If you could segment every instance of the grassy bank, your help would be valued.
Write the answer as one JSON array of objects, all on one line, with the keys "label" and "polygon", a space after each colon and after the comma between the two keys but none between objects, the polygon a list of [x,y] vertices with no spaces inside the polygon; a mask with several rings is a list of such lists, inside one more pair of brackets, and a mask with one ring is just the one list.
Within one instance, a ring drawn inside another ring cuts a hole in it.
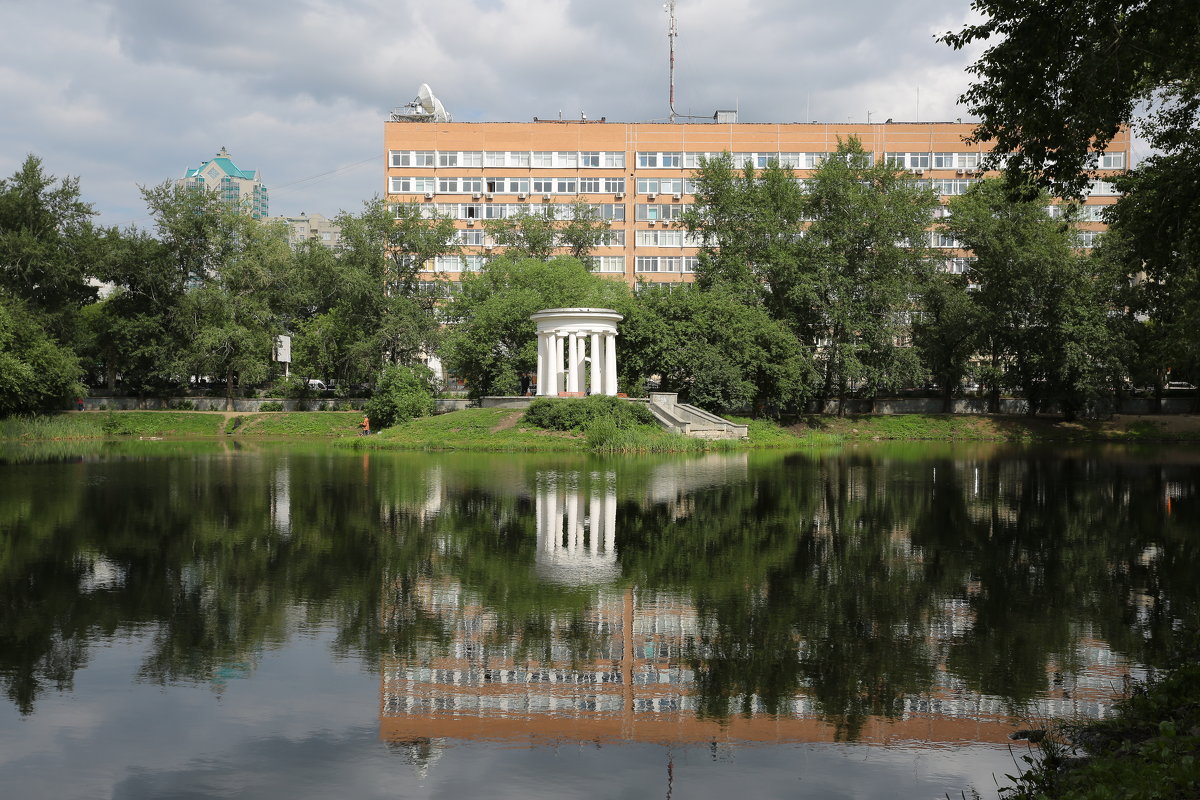
[{"label": "grassy bank", "polygon": [[1115,716],[1085,725],[1067,725],[1042,733],[1037,754],[1024,757],[1032,767],[1010,787],[1002,790],[1000,796],[1014,800],[1115,800],[1119,798],[1155,798],[1159,800],[1192,800],[1200,796],[1200,665],[1192,663],[1136,689],[1117,705]]},{"label": "grassy bank", "polygon": [[115,438],[204,437],[347,438],[350,446],[383,449],[512,451],[670,452],[719,449],[812,447],[864,441],[1118,442],[1200,442],[1200,415],[1118,416],[1106,420],[1069,423],[1041,417],[944,415],[806,416],[783,428],[770,421],[733,418],[749,426],[750,442],[708,442],[683,437],[655,428],[592,430],[590,438],[582,433],[545,430],[522,422],[522,412],[506,409],[469,409],[412,421],[367,438],[357,437],[361,412],[254,412],[127,411],[68,413],[0,420],[0,441],[50,441]]},{"label": "grassy bank", "polygon": [[239,436],[280,437],[319,437],[352,436],[357,432],[357,423],[362,418],[360,412],[235,413],[174,411],[117,411],[66,413],[33,417],[14,417],[0,420],[0,440],[17,441],[55,441],[118,438],[185,438]]},{"label": "grassy bank", "polygon": [[788,427],[789,432],[802,438],[823,435],[835,441],[863,441],[886,440],[923,441],[1081,442],[1096,441],[1157,442],[1200,442],[1200,417],[1193,415],[1118,415],[1107,419],[1070,422],[1048,417],[1031,417],[1023,415],[912,415],[815,416],[804,417]]},{"label": "grassy bank", "polygon": [[723,441],[712,442],[686,437],[657,428],[616,429],[608,426],[593,426],[587,433],[545,430],[524,422],[523,412],[506,409],[468,409],[447,414],[413,420],[409,423],[384,430],[373,436],[346,441],[343,445],[357,448],[380,449],[507,451],[587,451],[605,453],[638,453],[681,452],[762,447],[805,447],[805,441],[771,423],[757,422],[751,425],[749,442]]}]

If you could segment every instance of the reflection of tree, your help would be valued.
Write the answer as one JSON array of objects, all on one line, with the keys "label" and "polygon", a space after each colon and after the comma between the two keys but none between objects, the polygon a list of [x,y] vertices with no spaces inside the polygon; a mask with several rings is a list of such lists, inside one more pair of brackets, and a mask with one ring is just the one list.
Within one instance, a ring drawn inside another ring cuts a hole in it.
[{"label": "reflection of tree", "polygon": [[1145,663],[1165,664],[1175,643],[1175,627],[1200,612],[1197,468],[1087,452],[1062,458],[1025,450],[953,455],[867,449],[821,455],[756,455],[732,467],[666,459],[565,462],[534,456],[333,455],[298,450],[153,459],[135,453],[119,461],[3,467],[0,513],[0,677],[11,700],[26,714],[47,686],[69,688],[93,638],[149,633],[142,680],[218,682],[254,666],[260,653],[313,626],[333,627],[336,648],[378,668],[380,658],[420,659],[449,650],[459,624],[427,596],[431,586],[454,585],[486,628],[480,641],[513,659],[589,665],[614,656],[609,636],[596,625],[597,589],[547,582],[538,571],[538,486],[552,472],[585,498],[615,491],[617,560],[622,581],[642,595],[669,594],[694,608],[699,626],[677,635],[702,715],[722,719],[737,713],[788,713],[796,695],[807,695],[843,737],[856,737],[867,717],[899,715],[907,698],[931,691],[940,663],[969,688],[1020,705],[1044,692],[1050,671],[1069,671],[1084,639],[1092,636]]}]

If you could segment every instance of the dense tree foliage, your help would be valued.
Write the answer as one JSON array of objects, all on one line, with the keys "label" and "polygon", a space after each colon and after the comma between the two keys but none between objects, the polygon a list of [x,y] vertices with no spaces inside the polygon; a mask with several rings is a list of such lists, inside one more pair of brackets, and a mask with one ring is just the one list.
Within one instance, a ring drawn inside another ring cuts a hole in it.
[{"label": "dense tree foliage", "polygon": [[624,283],[604,279],[592,274],[584,264],[574,258],[562,256],[547,261],[535,258],[516,259],[503,257],[490,260],[479,273],[465,275],[461,290],[446,306],[446,316],[451,325],[447,333],[443,353],[447,366],[465,381],[471,397],[518,394],[520,387],[520,375],[535,373],[537,368],[536,327],[529,316],[546,308],[583,307],[615,308],[619,311],[631,305],[631,293]]},{"label": "dense tree foliage", "polygon": [[975,138],[994,142],[997,153],[1005,153],[1011,188],[1024,189],[1034,183],[1066,197],[1084,192],[1098,151],[1104,150],[1123,124],[1130,124],[1149,144],[1150,155],[1130,171],[1112,178],[1123,195],[1110,214],[1111,230],[1120,240],[1105,256],[1138,284],[1126,301],[1141,323],[1130,330],[1133,345],[1130,373],[1139,385],[1154,385],[1160,392],[1168,374],[1191,379],[1200,378],[1195,331],[1200,330],[1200,308],[1195,302],[1200,239],[1200,125],[1200,5],[1190,0],[1062,0],[1049,6],[1024,0],[978,0],[972,5],[984,19],[940,38],[955,49],[980,41],[991,45],[970,69],[977,78],[962,99],[981,120]]},{"label": "dense tree foliage", "polygon": [[1101,388],[1109,387],[1120,372],[1118,353],[1110,318],[1116,286],[1113,276],[1096,268],[1104,263],[1079,252],[1068,220],[1053,218],[1045,211],[1050,199],[1044,193],[1023,201],[1013,201],[999,181],[983,181],[949,203],[951,214],[943,228],[976,255],[968,279],[978,287],[971,295],[979,317],[979,352],[990,361],[989,381],[994,404],[1002,388],[1019,389],[1028,401],[1031,414],[1048,402],[1057,402],[1069,417],[1093,409]]},{"label": "dense tree foliage", "polygon": [[364,409],[375,428],[383,428],[407,422],[414,418],[428,415],[434,412],[433,397],[436,389],[432,372],[423,365],[412,366],[389,365],[380,374],[375,383],[375,391]]},{"label": "dense tree foliage", "polygon": [[484,229],[495,244],[505,248],[504,254],[506,258],[549,260],[557,250],[566,249],[566,254],[585,263],[593,248],[601,243],[608,228],[588,204],[579,202],[571,206],[564,219],[558,216],[553,206],[545,206],[538,210],[524,210],[515,216],[484,220]]},{"label": "dense tree foliage", "polygon": [[1047,186],[1064,195],[1078,194],[1086,185],[1088,168],[1095,165],[1095,150],[1103,150],[1124,123],[1131,121],[1142,106],[1150,107],[1150,130],[1157,146],[1175,153],[1196,136],[1195,120],[1200,104],[1200,47],[1195,36],[1200,27],[1200,6],[1190,0],[1061,0],[1051,5],[1023,0],[975,0],[972,7],[985,18],[940,38],[955,49],[980,41],[991,45],[969,70],[977,79],[961,99],[981,120],[975,135],[979,140],[994,141],[997,152],[1013,154],[1006,166],[1013,171],[1045,181]]},{"label": "dense tree foliage", "polygon": [[706,290],[695,285],[681,284],[670,288],[662,287],[642,291],[638,297],[641,314],[624,327],[623,343],[627,343],[622,355],[633,373],[660,376],[660,390],[678,392],[684,401],[718,412],[746,409],[776,411],[794,408],[811,394],[814,377],[811,360],[787,326],[771,317],[762,305],[744,303],[724,285]]},{"label": "dense tree foliage", "polygon": [[820,375],[820,396],[843,398],[851,388],[872,396],[888,388],[912,385],[924,372],[910,348],[901,346],[915,299],[930,271],[923,244],[935,197],[902,171],[887,165],[875,165],[854,138],[840,144],[802,186],[791,171],[773,164],[760,171],[748,165],[736,170],[729,154],[706,161],[696,173],[697,204],[684,215],[684,224],[702,243],[697,279],[706,287],[721,285],[747,299],[755,298],[778,320],[788,326],[811,357]]}]

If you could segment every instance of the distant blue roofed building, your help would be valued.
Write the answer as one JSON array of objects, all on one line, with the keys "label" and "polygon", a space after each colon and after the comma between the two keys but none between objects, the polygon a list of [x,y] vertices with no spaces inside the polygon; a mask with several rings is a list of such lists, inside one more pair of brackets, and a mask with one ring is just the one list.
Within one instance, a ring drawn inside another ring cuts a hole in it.
[{"label": "distant blue roofed building", "polygon": [[189,168],[177,183],[183,186],[201,188],[219,193],[224,202],[241,209],[258,220],[268,216],[268,188],[262,183],[259,171],[240,169],[232,160],[223,146],[214,159],[203,162],[196,168]]}]

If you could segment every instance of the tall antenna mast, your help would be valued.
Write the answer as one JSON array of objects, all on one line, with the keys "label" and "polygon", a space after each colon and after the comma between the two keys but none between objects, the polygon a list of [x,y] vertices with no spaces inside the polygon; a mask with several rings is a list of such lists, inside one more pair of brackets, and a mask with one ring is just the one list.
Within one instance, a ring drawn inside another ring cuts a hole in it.
[{"label": "tall antenna mast", "polygon": [[664,6],[669,15],[669,24],[668,33],[670,57],[669,65],[670,83],[669,101],[670,115],[670,122],[674,123],[677,116],[675,109],[675,40],[677,33],[675,10],[675,0],[669,0]]}]

